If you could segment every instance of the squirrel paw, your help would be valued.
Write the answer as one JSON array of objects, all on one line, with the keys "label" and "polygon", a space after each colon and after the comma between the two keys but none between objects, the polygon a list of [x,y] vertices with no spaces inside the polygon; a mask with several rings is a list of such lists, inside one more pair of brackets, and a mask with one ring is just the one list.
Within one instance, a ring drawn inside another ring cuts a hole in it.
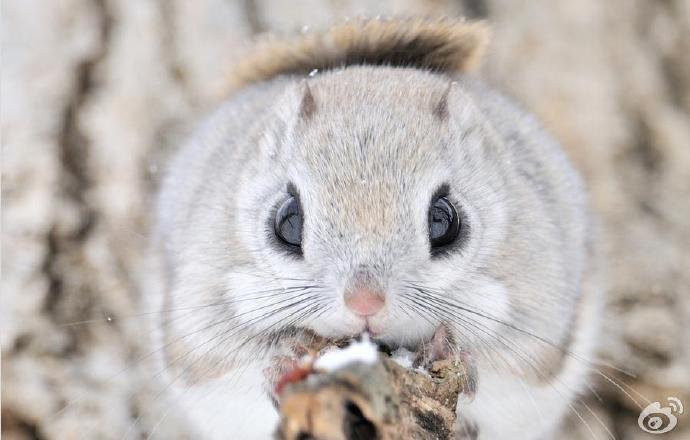
[{"label": "squirrel paw", "polygon": [[412,367],[421,367],[429,371],[438,370],[441,364],[449,362],[459,362],[464,369],[465,376],[464,385],[460,395],[461,400],[468,403],[472,401],[477,392],[478,380],[478,375],[473,356],[469,352],[461,350],[456,343],[451,331],[445,325],[441,325],[436,330],[430,341],[426,342],[417,350],[417,354]]},{"label": "squirrel paw", "polygon": [[268,396],[276,407],[278,407],[280,394],[285,386],[290,383],[300,381],[306,377],[311,371],[311,364],[308,355],[314,355],[314,351],[312,347],[315,343],[312,336],[310,340],[308,335],[299,334],[289,337],[287,337],[281,341],[281,347],[278,353],[271,357],[269,366],[263,371],[266,382]]}]

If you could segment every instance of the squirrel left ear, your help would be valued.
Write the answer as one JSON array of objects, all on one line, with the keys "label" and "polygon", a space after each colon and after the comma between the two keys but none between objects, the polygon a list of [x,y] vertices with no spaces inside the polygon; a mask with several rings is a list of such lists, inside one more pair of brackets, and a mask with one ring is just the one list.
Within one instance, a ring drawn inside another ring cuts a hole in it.
[{"label": "squirrel left ear", "polygon": [[449,115],[449,111],[448,106],[449,96],[456,83],[455,81],[450,81],[447,86],[445,90],[439,100],[437,101],[432,110],[433,113],[439,120],[444,121],[448,119]]},{"label": "squirrel left ear", "polygon": [[440,122],[447,123],[452,119],[456,125],[464,127],[471,123],[477,111],[476,106],[470,94],[465,91],[455,80],[450,80],[445,89],[433,105],[431,110],[434,115]]}]

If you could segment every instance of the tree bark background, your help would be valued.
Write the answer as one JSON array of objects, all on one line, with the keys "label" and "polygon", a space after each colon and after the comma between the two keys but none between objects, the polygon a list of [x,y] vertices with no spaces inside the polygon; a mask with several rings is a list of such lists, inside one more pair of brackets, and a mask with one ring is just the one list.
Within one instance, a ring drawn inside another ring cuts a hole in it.
[{"label": "tree bark background", "polygon": [[[690,181],[690,3],[685,0],[547,0],[523,1],[491,0],[327,0],[140,0],[5,0],[2,5],[2,294],[0,307],[2,356],[2,433],[4,438],[103,438],[184,436],[184,425],[158,393],[151,373],[132,362],[141,354],[141,320],[125,318],[137,312],[152,194],[165,159],[199,118],[223,98],[218,91],[225,73],[255,33],[325,26],[346,16],[388,14],[462,15],[489,20],[494,34],[482,74],[535,111],[568,151],[589,182],[592,203],[600,217],[609,265],[608,314],[602,357],[632,372],[635,378],[619,376],[652,401],[678,396],[688,407],[677,428],[663,438],[680,439],[690,436]],[[612,385],[599,381],[600,400],[592,398],[579,412],[600,438],[606,438],[603,423],[620,439],[649,438],[637,426],[638,407]],[[566,433],[572,438],[592,438],[582,421],[573,416]],[[64,324],[95,319],[80,326]]]}]

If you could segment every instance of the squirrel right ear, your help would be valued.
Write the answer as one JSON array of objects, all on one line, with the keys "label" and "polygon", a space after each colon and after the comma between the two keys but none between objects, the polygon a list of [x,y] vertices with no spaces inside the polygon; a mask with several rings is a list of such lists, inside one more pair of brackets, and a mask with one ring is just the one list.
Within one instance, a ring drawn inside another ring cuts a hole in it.
[{"label": "squirrel right ear", "polygon": [[301,100],[299,108],[299,114],[301,119],[309,120],[316,110],[317,105],[314,96],[308,83],[305,80],[303,87]]},{"label": "squirrel right ear", "polygon": [[267,152],[272,158],[277,154],[289,154],[289,150],[290,146],[288,141],[301,121],[306,121],[310,120],[317,109],[317,102],[309,85],[306,80],[296,84],[291,85],[281,98],[277,102],[273,109],[275,117],[270,122],[263,132],[260,143],[260,149]]},{"label": "squirrel right ear", "polygon": [[278,118],[286,130],[291,130],[301,121],[306,121],[312,118],[318,107],[317,101],[311,87],[306,79],[294,84],[290,85],[276,104]]}]

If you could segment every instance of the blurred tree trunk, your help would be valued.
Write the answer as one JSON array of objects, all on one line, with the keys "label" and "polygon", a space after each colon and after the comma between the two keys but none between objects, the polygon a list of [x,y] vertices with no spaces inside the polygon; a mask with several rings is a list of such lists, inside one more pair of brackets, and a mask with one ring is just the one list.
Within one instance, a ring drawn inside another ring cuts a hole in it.
[{"label": "blurred tree trunk", "polygon": [[[2,9],[2,273],[2,426],[4,438],[106,438],[149,433],[153,428],[163,439],[184,431],[174,416],[157,425],[169,407],[152,390],[151,373],[135,366],[116,376],[140,354],[141,322],[122,318],[136,312],[151,199],[159,169],[170,152],[198,118],[223,98],[216,93],[226,70],[234,63],[243,47],[255,33],[321,27],[346,16],[388,14],[462,15],[490,20],[495,35],[483,74],[533,109],[563,144],[590,182],[592,204],[600,215],[610,268],[610,326],[603,357],[635,373],[636,379],[621,377],[654,402],[673,394],[690,404],[690,271],[690,3],[685,0],[542,0],[515,3],[503,0],[306,1],[140,0],[7,0]],[[639,409],[620,391],[601,380],[604,402],[591,402],[593,412],[620,438],[642,438],[636,422]],[[664,438],[687,438],[690,429],[687,422]],[[573,421],[572,438],[591,437],[581,423]],[[586,409],[579,413],[600,433],[603,429]],[[69,326],[63,323],[97,319],[94,323]]]}]

